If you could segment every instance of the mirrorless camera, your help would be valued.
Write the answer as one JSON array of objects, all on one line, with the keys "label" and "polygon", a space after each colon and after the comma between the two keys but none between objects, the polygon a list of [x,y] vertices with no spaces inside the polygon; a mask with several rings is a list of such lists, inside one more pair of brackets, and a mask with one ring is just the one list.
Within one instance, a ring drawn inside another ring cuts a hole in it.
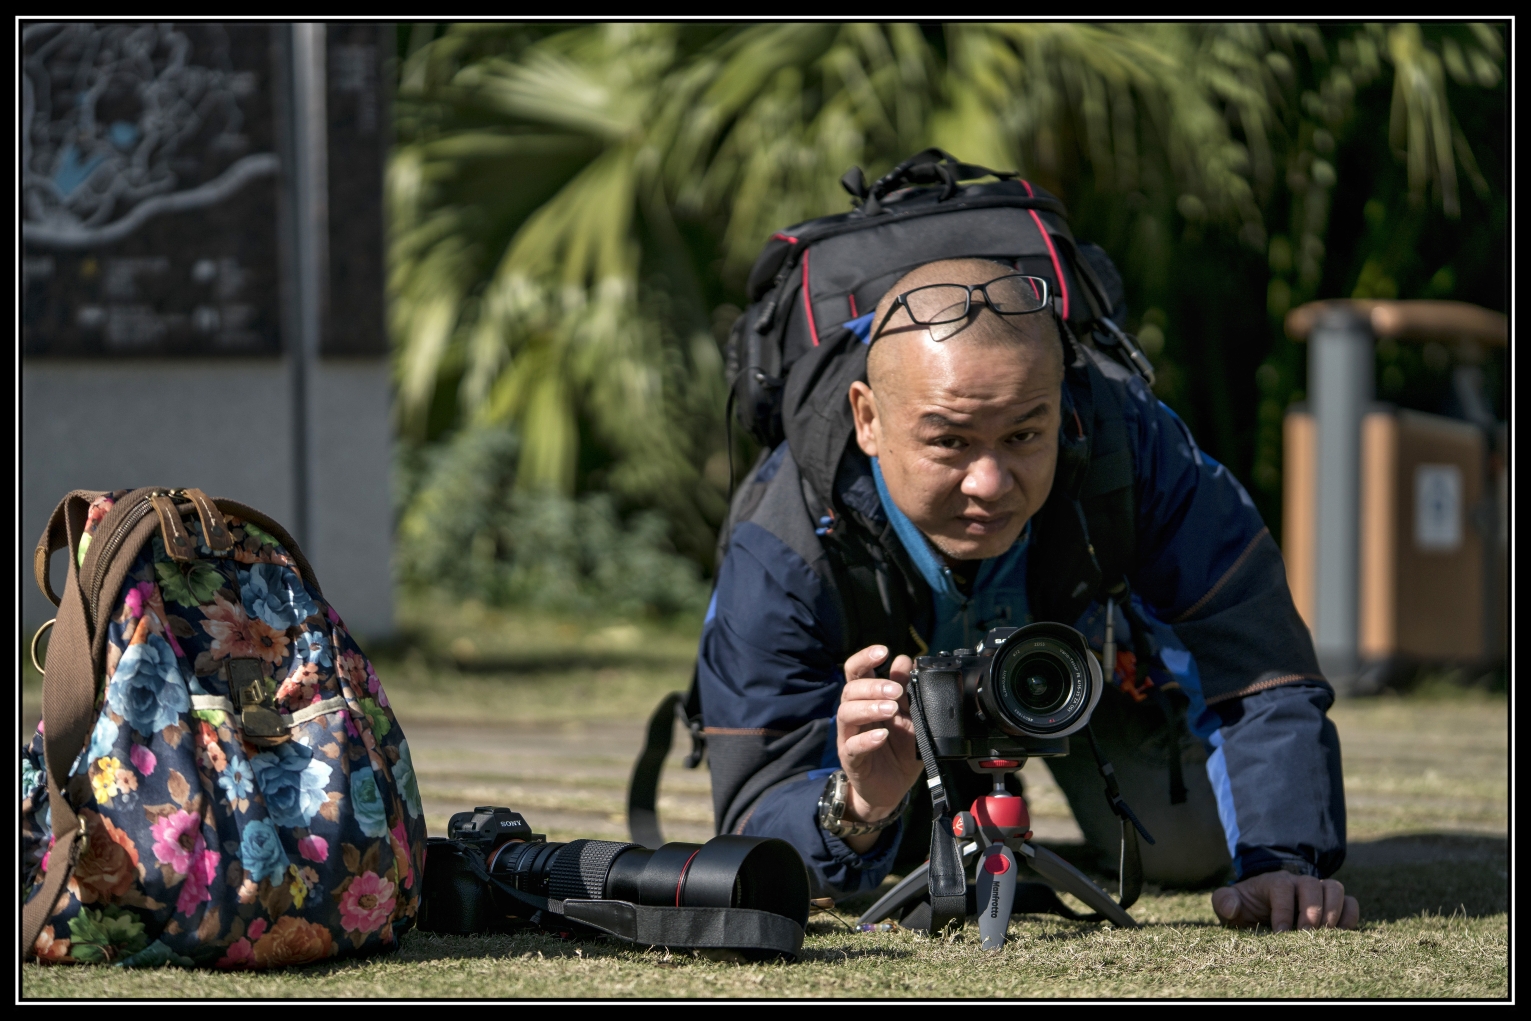
[{"label": "mirrorless camera", "polygon": [[975,650],[961,649],[918,657],[911,675],[911,694],[919,698],[937,759],[988,760],[1067,755],[1068,737],[1086,726],[1103,690],[1102,670],[1081,633],[1065,625],[1043,621],[1019,628],[1000,627],[989,630]]}]

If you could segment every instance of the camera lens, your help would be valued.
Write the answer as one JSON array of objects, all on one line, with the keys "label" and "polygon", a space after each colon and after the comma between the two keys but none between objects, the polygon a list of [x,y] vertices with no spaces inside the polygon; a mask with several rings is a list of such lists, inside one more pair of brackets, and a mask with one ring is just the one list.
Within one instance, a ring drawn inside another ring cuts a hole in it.
[{"label": "camera lens", "polygon": [[1078,632],[1058,624],[1040,623],[1022,628],[1006,636],[988,665],[977,692],[983,713],[1007,733],[1018,736],[1049,737],[1068,735],[1086,723],[1100,692],[1099,670]]},{"label": "camera lens", "polygon": [[1062,705],[1068,692],[1068,680],[1059,664],[1050,657],[1037,655],[1019,661],[1008,673],[1006,681],[1013,690],[1011,696],[1032,713],[1043,714],[1052,712]]},{"label": "camera lens", "polygon": [[[499,848],[489,863],[490,871],[525,892],[557,899],[619,899],[650,906],[751,908],[783,915],[805,925],[809,893],[807,876],[797,851],[782,840],[725,834],[702,844],[671,842],[654,851],[631,843],[579,839],[568,843],[510,843]],[[522,915],[526,909],[507,897],[501,905],[507,914]]]}]

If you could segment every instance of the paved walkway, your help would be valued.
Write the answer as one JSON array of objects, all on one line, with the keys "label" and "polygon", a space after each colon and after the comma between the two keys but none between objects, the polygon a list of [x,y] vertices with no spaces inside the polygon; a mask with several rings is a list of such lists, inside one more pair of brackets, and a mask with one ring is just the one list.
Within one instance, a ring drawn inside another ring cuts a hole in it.
[{"label": "paved walkway", "polygon": [[[632,763],[641,743],[644,720],[575,722],[536,725],[500,722],[405,721],[426,807],[429,833],[442,835],[450,814],[480,805],[504,805],[522,812],[535,829],[554,839],[626,839],[625,792]],[[1344,744],[1348,816],[1352,841],[1374,840],[1399,833],[1506,833],[1508,821],[1508,752],[1504,705],[1444,702],[1432,704],[1380,699],[1343,702],[1331,710]],[[678,725],[661,786],[659,808],[666,837],[697,842],[712,836],[712,810],[707,769],[685,770],[680,762],[689,745]],[[1075,842],[1083,839],[1060,792],[1042,762],[1032,761],[1023,772],[1035,833],[1044,842]],[[30,701],[22,706],[20,741],[30,739],[41,709]]]},{"label": "paved walkway", "polygon": [[[522,812],[536,831],[562,841],[579,837],[626,839],[625,795],[631,767],[643,740],[643,722],[575,722],[541,725],[498,723],[404,722],[426,809],[428,832],[443,836],[450,815],[482,805],[502,805]],[[661,784],[659,807],[663,832],[669,840],[704,841],[714,833],[709,777],[705,767],[688,771],[680,764],[690,745],[678,724]],[[1051,842],[1083,839],[1044,766],[1034,762],[1024,773],[1037,836]],[[22,714],[21,741],[27,740],[35,729],[40,707],[27,705]]]}]

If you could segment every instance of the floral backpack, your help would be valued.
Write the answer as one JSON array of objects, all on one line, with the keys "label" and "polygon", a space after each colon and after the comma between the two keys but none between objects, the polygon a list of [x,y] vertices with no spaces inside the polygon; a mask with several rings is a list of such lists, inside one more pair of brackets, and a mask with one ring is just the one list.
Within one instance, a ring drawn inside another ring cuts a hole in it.
[{"label": "floral backpack", "polygon": [[[407,743],[372,667],[331,607],[298,547],[279,525],[253,508],[191,490],[143,489],[105,493],[74,491],[61,502],[39,544],[34,564],[39,587],[59,607],[46,654],[42,721],[22,756],[22,836],[23,956],[53,962],[269,968],[394,949],[416,918],[426,842],[420,797]],[[61,598],[52,593],[47,568],[54,551],[69,550],[68,584]]]}]

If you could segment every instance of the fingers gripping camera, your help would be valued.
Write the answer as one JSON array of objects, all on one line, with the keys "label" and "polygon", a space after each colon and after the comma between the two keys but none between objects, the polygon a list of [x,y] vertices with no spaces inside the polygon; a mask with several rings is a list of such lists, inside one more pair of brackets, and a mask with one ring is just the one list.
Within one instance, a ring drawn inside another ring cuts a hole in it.
[{"label": "fingers gripping camera", "polygon": [[961,649],[917,658],[912,676],[937,758],[974,760],[999,756],[1055,756],[1068,754],[1067,737],[1085,727],[1101,696],[1104,684],[1101,668],[1081,633],[1065,625],[1042,622],[1020,628],[1004,627],[991,629],[974,650]]}]

